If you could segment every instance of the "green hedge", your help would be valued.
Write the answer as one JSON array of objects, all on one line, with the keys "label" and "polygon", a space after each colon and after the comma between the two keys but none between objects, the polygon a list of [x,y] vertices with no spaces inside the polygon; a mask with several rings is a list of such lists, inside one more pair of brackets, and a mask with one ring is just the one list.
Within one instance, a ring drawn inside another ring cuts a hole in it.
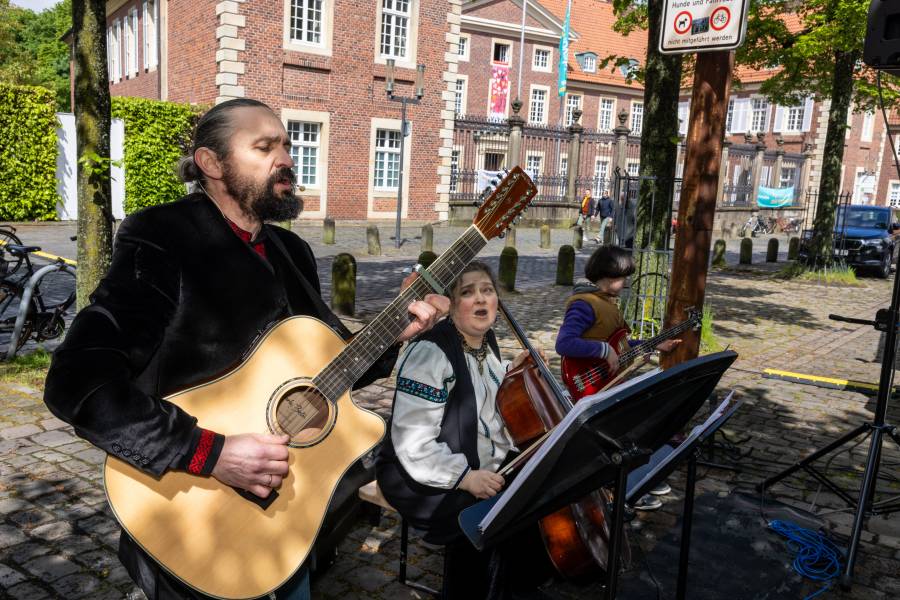
[{"label": "green hedge", "polygon": [[176,175],[176,166],[180,157],[186,153],[194,125],[202,111],[203,107],[137,98],[123,97],[112,97],[112,118],[122,118],[125,124],[124,159],[125,181],[125,212],[129,214],[140,209],[173,201],[184,195],[185,188]]},{"label": "green hedge", "polygon": [[56,188],[57,137],[56,130],[58,126],[54,94],[46,88],[0,84],[0,221],[11,221],[54,220],[56,216],[56,206],[59,198]]}]

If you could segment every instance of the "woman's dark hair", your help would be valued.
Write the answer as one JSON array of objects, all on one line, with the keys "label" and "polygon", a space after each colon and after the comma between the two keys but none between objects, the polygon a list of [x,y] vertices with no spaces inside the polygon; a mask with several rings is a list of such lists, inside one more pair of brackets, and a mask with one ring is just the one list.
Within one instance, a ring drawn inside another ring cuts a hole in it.
[{"label": "woman's dark hair", "polygon": [[594,282],[604,278],[612,278],[627,277],[635,272],[634,260],[630,250],[617,246],[608,245],[599,247],[591,256],[585,266],[585,276],[589,281]]},{"label": "woman's dark hair", "polygon": [[250,98],[237,98],[216,105],[201,116],[194,129],[193,142],[188,154],[179,161],[178,168],[178,174],[181,180],[186,183],[197,181],[205,184],[205,175],[196,163],[194,157],[197,150],[202,147],[210,148],[222,160],[227,159],[230,153],[230,139],[234,129],[234,125],[231,113],[237,108],[246,107],[262,107],[271,111],[270,107],[264,103]]},{"label": "woman's dark hair", "polygon": [[475,260],[469,263],[447,289],[447,295],[451,300],[451,302],[455,300],[461,286],[464,273],[479,272],[487,274],[496,290],[497,288],[497,282],[494,274],[490,266],[483,262]]}]

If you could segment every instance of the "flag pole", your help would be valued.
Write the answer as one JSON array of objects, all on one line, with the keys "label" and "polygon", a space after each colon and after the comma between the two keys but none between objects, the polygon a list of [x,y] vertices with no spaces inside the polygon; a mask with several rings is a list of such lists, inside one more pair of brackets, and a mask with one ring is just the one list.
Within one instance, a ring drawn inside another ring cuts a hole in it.
[{"label": "flag pole", "polygon": [[[564,24],[562,34],[560,39],[558,68],[559,72],[558,83],[559,108],[558,115],[558,126],[563,126],[563,112],[567,86],[567,66],[568,48],[570,25],[570,15],[572,0],[568,0],[567,4]],[[561,163],[561,141],[557,136],[556,159],[557,170],[559,170]],[[570,164],[568,168],[573,168]]]},{"label": "flag pole", "polygon": [[522,84],[523,74],[523,62],[525,42],[525,33],[527,6],[528,0],[522,0],[522,13],[520,37],[520,48],[518,65],[517,84],[517,94],[516,99],[521,101]]}]

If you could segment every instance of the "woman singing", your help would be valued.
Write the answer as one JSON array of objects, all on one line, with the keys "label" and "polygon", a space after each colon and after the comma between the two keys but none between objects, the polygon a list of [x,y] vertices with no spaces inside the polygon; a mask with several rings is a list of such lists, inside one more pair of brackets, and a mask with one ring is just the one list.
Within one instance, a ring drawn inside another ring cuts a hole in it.
[{"label": "woman singing", "polygon": [[401,357],[391,422],[376,463],[376,475],[383,494],[413,527],[424,531],[426,541],[446,545],[442,597],[446,600],[464,599],[539,598],[544,596],[535,588],[550,575],[537,528],[530,528],[493,552],[479,552],[463,536],[457,521],[460,511],[476,502],[496,495],[506,483],[497,471],[515,448],[494,403],[498,389],[507,370],[519,364],[528,354],[524,351],[511,364],[501,359],[492,327],[497,315],[498,301],[494,276],[486,263],[472,262],[448,290],[451,301],[450,317],[413,342]]}]

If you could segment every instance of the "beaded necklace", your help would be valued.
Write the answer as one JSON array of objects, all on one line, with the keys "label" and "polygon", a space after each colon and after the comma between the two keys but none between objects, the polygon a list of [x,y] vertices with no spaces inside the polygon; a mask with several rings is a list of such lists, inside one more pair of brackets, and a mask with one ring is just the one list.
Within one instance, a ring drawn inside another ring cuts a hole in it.
[{"label": "beaded necklace", "polygon": [[484,375],[484,364],[487,354],[488,346],[484,339],[482,339],[482,345],[478,348],[474,348],[470,346],[463,335],[457,330],[457,333],[462,344],[464,352],[473,356],[476,360],[478,368],[479,374]]}]

